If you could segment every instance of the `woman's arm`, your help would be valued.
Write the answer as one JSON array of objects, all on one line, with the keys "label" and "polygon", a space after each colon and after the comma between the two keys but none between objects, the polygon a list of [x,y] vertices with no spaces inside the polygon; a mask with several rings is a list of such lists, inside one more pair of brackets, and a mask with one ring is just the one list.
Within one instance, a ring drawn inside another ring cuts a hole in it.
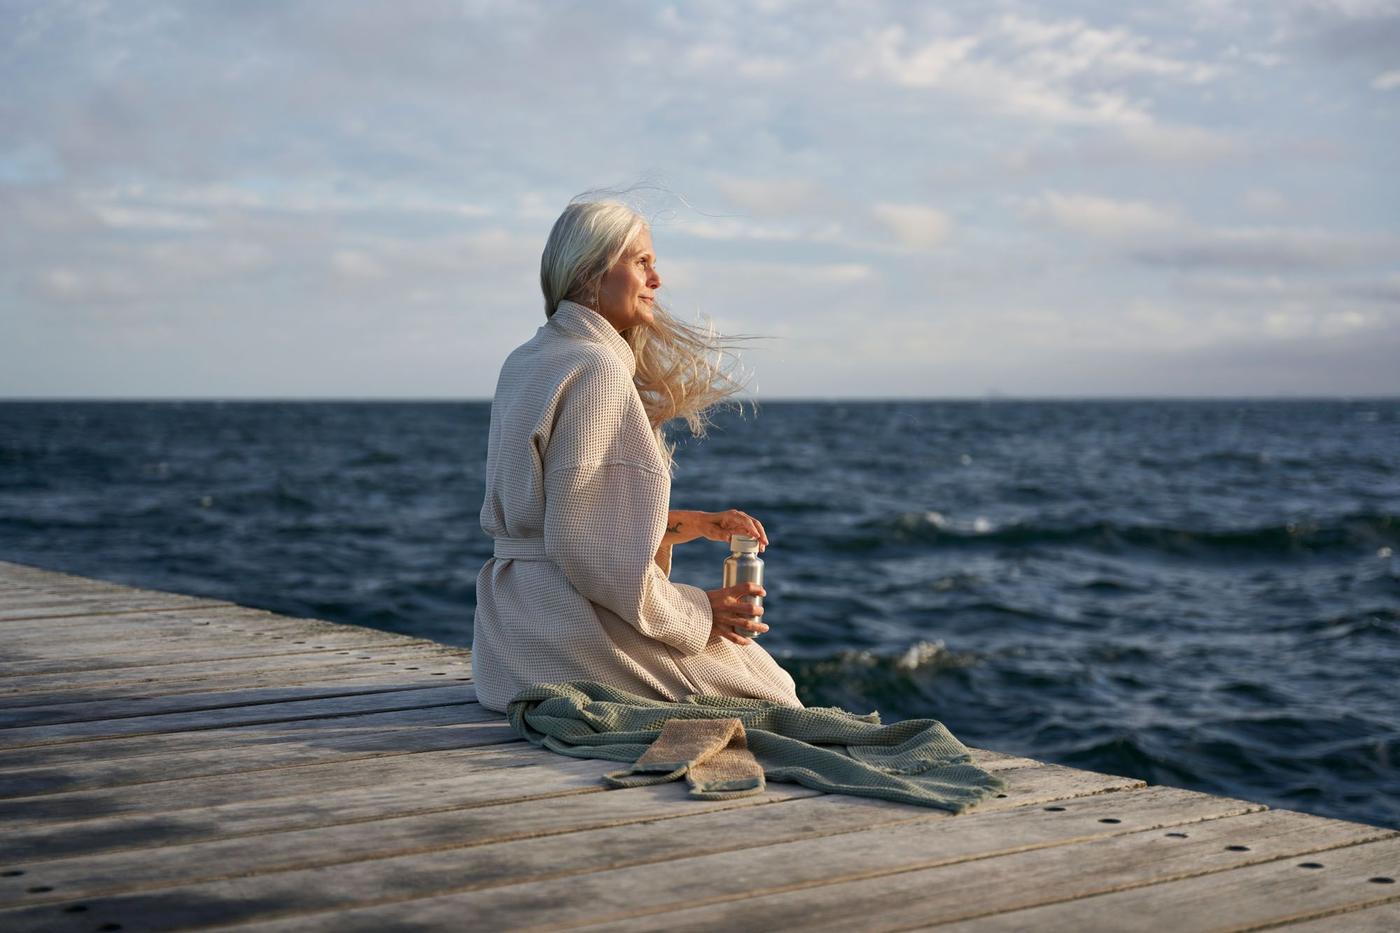
[{"label": "woman's arm", "polygon": [[702,537],[727,543],[732,535],[750,535],[759,541],[760,551],[766,548],[768,540],[762,524],[742,511],[732,509],[721,512],[711,512],[680,510],[669,510],[661,547],[685,543]]}]

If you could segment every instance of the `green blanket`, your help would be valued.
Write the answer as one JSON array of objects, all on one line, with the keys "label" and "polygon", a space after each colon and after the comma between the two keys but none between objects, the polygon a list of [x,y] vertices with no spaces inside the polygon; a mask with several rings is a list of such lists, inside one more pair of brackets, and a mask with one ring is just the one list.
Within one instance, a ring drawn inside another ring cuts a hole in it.
[{"label": "green blanket", "polygon": [[833,707],[793,708],[769,701],[694,694],[682,702],[656,701],[588,680],[554,684],[538,684],[521,690],[506,707],[512,727],[528,741],[564,755],[631,763],[643,754],[669,718],[741,718],[746,729],[748,746],[764,769],[766,780],[795,782],[826,792],[875,797],[958,812],[1004,788],[1004,780],[971,763],[970,753],[939,721],[919,718],[881,726],[878,713],[858,715]]}]

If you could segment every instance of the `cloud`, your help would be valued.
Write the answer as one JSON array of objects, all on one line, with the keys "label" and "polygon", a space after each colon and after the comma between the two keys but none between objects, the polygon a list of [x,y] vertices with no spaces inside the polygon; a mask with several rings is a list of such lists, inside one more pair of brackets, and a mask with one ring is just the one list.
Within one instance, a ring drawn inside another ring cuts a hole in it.
[{"label": "cloud", "polygon": [[730,176],[714,176],[711,182],[728,201],[745,210],[762,217],[785,217],[808,213],[831,202],[819,185],[803,179],[757,178]]},{"label": "cloud", "polygon": [[1164,232],[1178,227],[1181,222],[1176,211],[1156,206],[1146,201],[1116,199],[1080,193],[1066,193],[1047,191],[1029,205],[1030,213],[1046,216],[1063,228],[1092,236],[1112,239],[1121,237]]},{"label": "cloud", "polygon": [[1223,65],[1171,56],[1152,49],[1150,41],[1121,27],[1101,30],[1079,19],[1043,20],[1011,14],[996,18],[976,32],[915,38],[901,24],[874,29],[847,48],[848,73],[861,80],[881,80],[907,88],[935,90],[1009,115],[1058,124],[1128,128],[1150,126],[1154,121],[1147,100],[1130,96],[1120,87],[1124,78],[1162,79],[1199,85],[1216,80],[1227,70]]},{"label": "cloud", "polygon": [[1186,163],[1223,160],[1248,154],[1249,148],[1237,135],[1206,127],[1176,124],[1141,123],[1122,127],[1121,132],[1121,144],[1138,157],[1150,157],[1153,161]]},{"label": "cloud", "polygon": [[1400,4],[1390,0],[1333,0],[1333,2],[1303,2],[1296,5],[1283,29],[1284,41],[1338,61],[1353,62],[1365,61],[1383,66],[1394,65],[1396,48],[1400,48]]},{"label": "cloud", "polygon": [[1336,269],[1371,264],[1400,262],[1400,237],[1390,234],[1350,233],[1307,228],[1257,227],[1201,228],[1197,227],[1162,242],[1133,248],[1132,255],[1141,263],[1184,269],[1229,268],[1262,271],[1277,270],[1288,272],[1304,269]]},{"label": "cloud", "polygon": [[1249,211],[1261,214],[1274,214],[1281,213],[1289,207],[1289,199],[1279,191],[1267,188],[1251,188],[1242,193],[1240,197],[1240,203]]},{"label": "cloud", "polygon": [[918,204],[878,203],[872,209],[873,216],[893,233],[902,245],[911,249],[927,249],[939,247],[946,243],[952,230],[952,221],[946,213],[937,209]]},{"label": "cloud", "polygon": [[1400,69],[1397,69],[1384,72],[1374,77],[1371,82],[1371,87],[1377,90],[1390,90],[1400,86]]}]

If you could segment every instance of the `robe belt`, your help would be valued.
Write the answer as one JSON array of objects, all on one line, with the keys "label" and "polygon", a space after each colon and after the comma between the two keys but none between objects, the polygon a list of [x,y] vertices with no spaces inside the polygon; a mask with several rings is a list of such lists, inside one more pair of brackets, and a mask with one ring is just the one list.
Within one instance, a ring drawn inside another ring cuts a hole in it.
[{"label": "robe belt", "polygon": [[493,556],[497,558],[508,558],[520,560],[547,560],[544,538],[540,537],[515,538],[499,537],[494,539],[494,549]]}]

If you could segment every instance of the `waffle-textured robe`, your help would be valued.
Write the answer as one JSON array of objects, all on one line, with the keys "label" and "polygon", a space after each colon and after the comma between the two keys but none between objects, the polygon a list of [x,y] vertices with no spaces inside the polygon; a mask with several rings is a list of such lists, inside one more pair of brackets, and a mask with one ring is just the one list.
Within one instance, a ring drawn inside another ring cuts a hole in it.
[{"label": "waffle-textured robe", "polygon": [[502,367],[491,410],[482,529],[495,540],[494,555],[478,573],[472,656],[478,698],[486,708],[502,712],[516,693],[531,685],[581,680],[597,681],[638,695],[679,702],[694,693],[765,699],[800,708],[793,680],[758,643],[739,646],[712,633],[712,612],[703,589],[669,581],[670,548],[660,548],[669,506],[671,476],[633,380],[636,363],[630,346],[601,314],[565,300],[534,337],[511,353]]}]

